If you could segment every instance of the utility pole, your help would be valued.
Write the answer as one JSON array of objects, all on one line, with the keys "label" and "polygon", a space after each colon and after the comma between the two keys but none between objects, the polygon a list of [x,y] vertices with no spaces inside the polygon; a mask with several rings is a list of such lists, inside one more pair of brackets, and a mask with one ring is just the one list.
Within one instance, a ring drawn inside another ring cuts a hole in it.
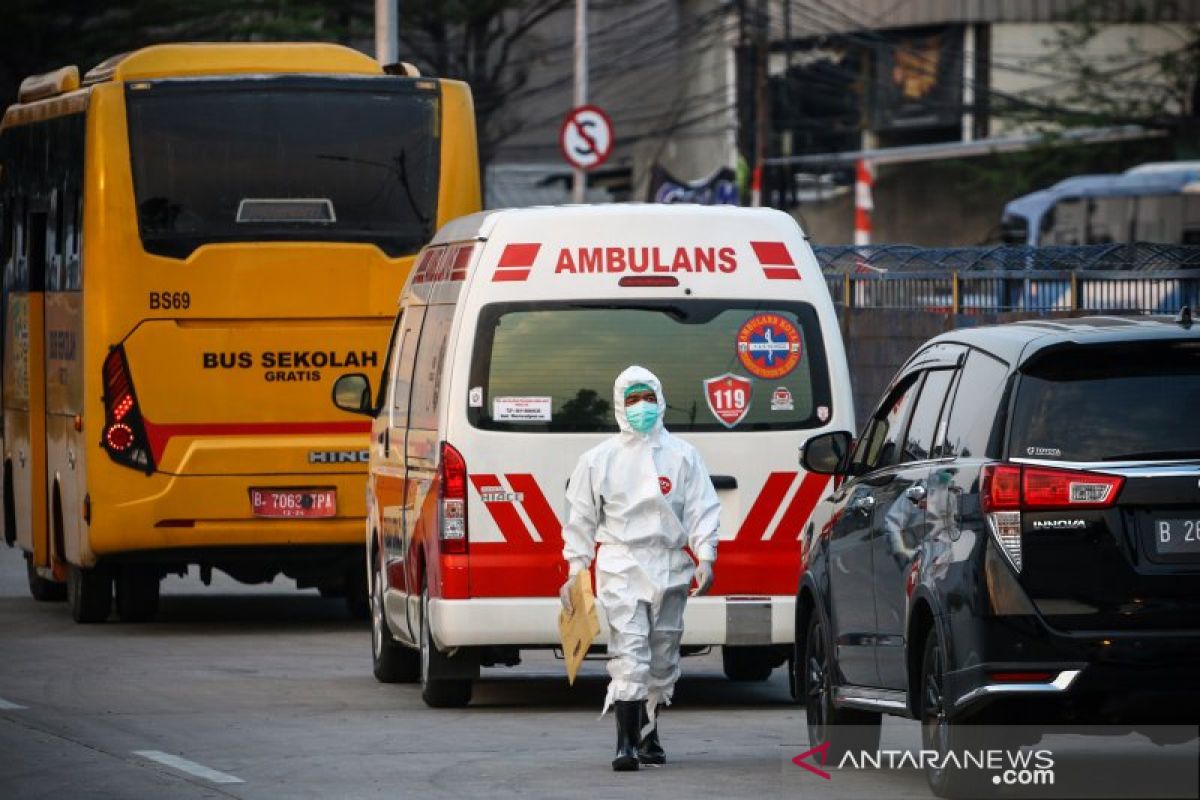
[{"label": "utility pole", "polygon": [[766,143],[769,133],[768,90],[768,13],[766,0],[757,0],[756,6],[755,33],[756,77],[755,95],[756,115],[755,160],[752,183],[752,205],[757,206],[762,204],[762,193],[764,162],[766,155]]},{"label": "utility pole", "polygon": [[395,64],[399,59],[398,46],[399,0],[375,0],[375,49],[376,59],[383,65]]},{"label": "utility pole", "polygon": [[[574,108],[587,104],[588,86],[587,0],[576,0],[574,66]],[[585,201],[586,183],[586,172],[576,167],[573,172],[572,201],[577,204],[581,204]]]}]

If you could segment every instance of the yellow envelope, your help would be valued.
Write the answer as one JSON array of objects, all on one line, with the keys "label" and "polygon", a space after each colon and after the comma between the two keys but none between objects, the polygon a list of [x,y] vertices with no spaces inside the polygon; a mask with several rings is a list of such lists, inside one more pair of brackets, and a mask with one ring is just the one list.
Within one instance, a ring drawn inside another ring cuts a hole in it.
[{"label": "yellow envelope", "polygon": [[584,570],[577,574],[576,578],[569,591],[572,605],[572,611],[560,610],[559,629],[569,682],[572,686],[580,665],[586,656],[591,645],[600,632],[600,626],[595,605],[595,599],[592,589],[590,572]]}]

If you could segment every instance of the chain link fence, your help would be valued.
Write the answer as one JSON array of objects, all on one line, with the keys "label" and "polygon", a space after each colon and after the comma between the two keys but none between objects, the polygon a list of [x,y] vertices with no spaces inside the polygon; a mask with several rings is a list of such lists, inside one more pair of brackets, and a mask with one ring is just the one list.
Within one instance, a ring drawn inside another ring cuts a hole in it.
[{"label": "chain link fence", "polygon": [[1016,246],[926,248],[907,245],[849,246],[817,246],[813,248],[836,305],[846,308],[912,309],[955,314],[1076,312],[1118,314],[1175,313],[1184,305],[1196,307],[1200,298],[1200,246],[1140,244],[1030,247]]}]

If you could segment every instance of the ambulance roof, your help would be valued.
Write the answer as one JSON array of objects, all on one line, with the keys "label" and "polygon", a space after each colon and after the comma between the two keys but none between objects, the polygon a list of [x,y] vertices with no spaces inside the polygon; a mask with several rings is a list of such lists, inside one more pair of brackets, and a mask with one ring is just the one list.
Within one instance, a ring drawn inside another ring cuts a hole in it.
[{"label": "ambulance roof", "polygon": [[690,223],[707,228],[716,223],[754,225],[786,223],[795,226],[798,235],[805,235],[793,218],[784,212],[766,208],[746,208],[724,205],[618,203],[598,205],[571,205],[489,210],[458,218],[444,225],[431,242],[437,244],[474,239],[489,239],[495,233],[502,235],[506,223],[526,224],[545,221],[548,237],[575,226],[606,225],[619,225],[623,219],[636,219],[643,223],[649,218],[658,218],[669,224]]}]

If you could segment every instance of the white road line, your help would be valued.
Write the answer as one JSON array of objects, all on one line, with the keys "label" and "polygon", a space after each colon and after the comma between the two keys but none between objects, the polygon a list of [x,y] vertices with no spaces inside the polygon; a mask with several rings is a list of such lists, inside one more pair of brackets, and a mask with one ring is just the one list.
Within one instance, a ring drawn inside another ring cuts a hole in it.
[{"label": "white road line", "polygon": [[0,698],[0,710],[21,710],[27,707]]},{"label": "white road line", "polygon": [[192,761],[173,755],[159,751],[133,751],[133,754],[179,770],[214,783],[223,784],[245,783],[242,779],[232,775],[218,771]]}]

